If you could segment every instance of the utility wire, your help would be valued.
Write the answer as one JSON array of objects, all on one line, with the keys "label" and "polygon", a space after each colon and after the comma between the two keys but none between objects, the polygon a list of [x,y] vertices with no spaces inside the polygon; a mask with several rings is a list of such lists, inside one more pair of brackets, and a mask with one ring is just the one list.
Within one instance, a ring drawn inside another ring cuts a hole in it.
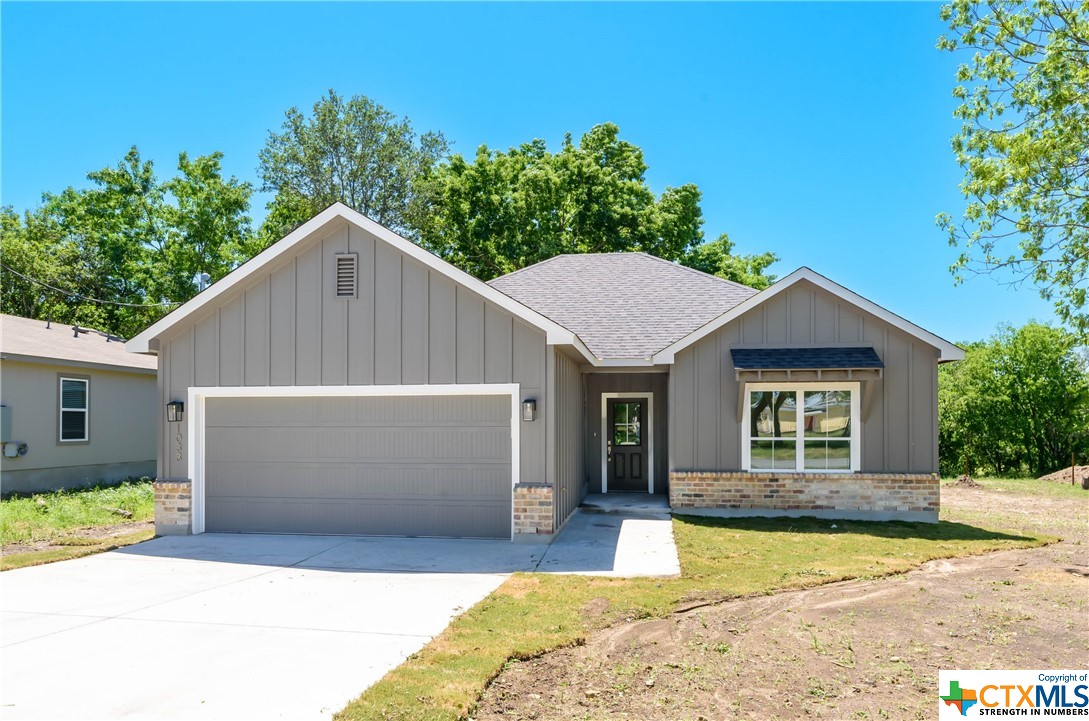
[{"label": "utility wire", "polygon": [[28,281],[65,295],[96,303],[128,307],[142,308],[149,307],[163,307],[176,305],[180,302],[169,302],[142,304],[130,303],[98,299],[83,295],[72,291],[61,289],[39,280],[28,276],[12,269],[4,264],[0,263],[0,268]]}]

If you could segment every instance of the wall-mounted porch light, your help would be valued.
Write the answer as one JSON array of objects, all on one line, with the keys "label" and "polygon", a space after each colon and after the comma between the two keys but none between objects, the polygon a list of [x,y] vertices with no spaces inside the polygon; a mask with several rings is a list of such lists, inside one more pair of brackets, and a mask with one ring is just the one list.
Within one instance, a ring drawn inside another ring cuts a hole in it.
[{"label": "wall-mounted porch light", "polygon": [[528,399],[523,401],[521,406],[522,410],[522,421],[527,422],[531,422],[535,420],[536,416],[536,403],[535,399]]},{"label": "wall-mounted porch light", "polygon": [[166,413],[167,421],[172,423],[183,421],[184,415],[184,403],[180,401],[172,401],[166,405]]}]

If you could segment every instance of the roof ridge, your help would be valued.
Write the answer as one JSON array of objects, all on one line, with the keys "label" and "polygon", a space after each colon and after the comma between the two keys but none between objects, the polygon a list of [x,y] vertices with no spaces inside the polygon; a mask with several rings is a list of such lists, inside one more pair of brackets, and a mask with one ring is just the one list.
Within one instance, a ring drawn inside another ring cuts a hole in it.
[{"label": "roof ridge", "polygon": [[678,261],[670,261],[665,259],[643,251],[632,251],[648,257],[652,259],[706,278],[710,278],[720,282],[728,284],[738,288],[748,290],[754,293],[760,292],[751,286],[701,271],[684,265]]},{"label": "roof ridge", "polygon": [[515,270],[511,272],[491,279],[483,282],[490,285],[494,281],[511,277],[519,274],[525,271],[550,263],[558,258],[569,254],[558,254],[524,267]]},{"label": "roof ridge", "polygon": [[708,278],[737,288],[756,293],[760,290],[747,285],[698,270],[684,265],[678,261],[671,261],[641,250],[631,251],[593,252],[581,253],[560,253],[538,262],[484,282],[490,285],[495,281],[510,278],[529,270],[543,266],[563,257],[610,256],[639,255],[681,270],[697,275],[702,278]]}]

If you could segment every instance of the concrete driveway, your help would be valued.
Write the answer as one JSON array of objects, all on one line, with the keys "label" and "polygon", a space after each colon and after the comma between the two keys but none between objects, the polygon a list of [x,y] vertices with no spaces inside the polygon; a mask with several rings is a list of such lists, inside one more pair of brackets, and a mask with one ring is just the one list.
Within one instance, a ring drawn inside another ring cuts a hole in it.
[{"label": "concrete driveway", "polygon": [[579,513],[552,546],[518,545],[502,541],[215,534],[162,538],[104,554],[0,574],[0,719],[326,719],[443,630],[453,617],[482,599],[516,570],[621,575],[670,575],[677,563],[668,519],[658,519],[649,541],[668,548],[647,554],[649,566],[639,569],[639,545],[647,544],[649,520]]}]

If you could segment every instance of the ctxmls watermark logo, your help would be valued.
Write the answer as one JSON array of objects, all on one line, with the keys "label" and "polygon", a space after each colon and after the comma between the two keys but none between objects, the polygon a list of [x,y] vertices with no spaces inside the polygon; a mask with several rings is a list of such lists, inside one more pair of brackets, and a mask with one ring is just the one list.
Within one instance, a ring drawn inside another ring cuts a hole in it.
[{"label": "ctxmls watermark logo", "polygon": [[952,719],[965,717],[1018,716],[1089,717],[1089,670],[1003,670],[995,671],[975,670],[939,671],[939,719]]}]

